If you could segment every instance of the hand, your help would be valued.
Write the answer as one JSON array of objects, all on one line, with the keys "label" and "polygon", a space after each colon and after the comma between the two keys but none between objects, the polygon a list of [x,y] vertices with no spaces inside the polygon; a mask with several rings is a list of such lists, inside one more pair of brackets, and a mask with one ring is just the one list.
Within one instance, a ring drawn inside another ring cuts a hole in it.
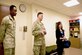
[{"label": "hand", "polygon": [[43,29],[41,32],[42,35],[45,35],[46,33],[45,29],[44,31]]},{"label": "hand", "polygon": [[59,39],[63,40],[67,40],[64,36],[62,39],[62,37]]},{"label": "hand", "polygon": [[62,38],[65,40],[67,40],[67,38],[65,37]]},{"label": "hand", "polygon": [[46,31],[44,30],[43,29],[44,35],[46,35]]},{"label": "hand", "polygon": [[67,38],[64,38],[64,40],[67,40]]},{"label": "hand", "polygon": [[64,41],[63,39],[62,41]]},{"label": "hand", "polygon": [[44,35],[44,33],[42,29],[41,31],[41,35]]},{"label": "hand", "polygon": [[60,37],[61,40],[65,39],[61,37]]}]

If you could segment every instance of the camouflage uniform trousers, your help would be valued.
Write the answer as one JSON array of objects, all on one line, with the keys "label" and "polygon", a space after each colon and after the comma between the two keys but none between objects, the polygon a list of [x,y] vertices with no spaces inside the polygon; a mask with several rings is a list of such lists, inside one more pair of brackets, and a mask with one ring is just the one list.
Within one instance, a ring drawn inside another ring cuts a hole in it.
[{"label": "camouflage uniform trousers", "polygon": [[34,52],[34,55],[45,55],[46,51],[45,45],[34,45],[34,50],[33,48]]}]

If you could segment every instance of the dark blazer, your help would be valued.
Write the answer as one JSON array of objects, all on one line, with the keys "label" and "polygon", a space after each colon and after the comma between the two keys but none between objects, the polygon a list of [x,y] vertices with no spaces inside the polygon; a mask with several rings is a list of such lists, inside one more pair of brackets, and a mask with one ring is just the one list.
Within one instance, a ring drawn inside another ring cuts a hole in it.
[{"label": "dark blazer", "polygon": [[64,30],[63,30],[62,34],[58,28],[56,31],[56,37],[57,41],[56,42],[58,43],[63,41],[60,39],[60,37],[64,37]]}]

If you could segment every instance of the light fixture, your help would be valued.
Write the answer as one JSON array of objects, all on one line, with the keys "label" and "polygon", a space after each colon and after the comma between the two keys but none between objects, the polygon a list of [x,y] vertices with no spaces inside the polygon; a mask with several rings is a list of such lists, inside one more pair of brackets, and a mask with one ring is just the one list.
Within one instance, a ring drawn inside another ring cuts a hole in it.
[{"label": "light fixture", "polygon": [[70,7],[75,6],[79,4],[81,4],[76,0],[71,0],[69,1],[64,3],[65,6]]},{"label": "light fixture", "polygon": [[79,15],[82,15],[82,12],[80,12]]}]

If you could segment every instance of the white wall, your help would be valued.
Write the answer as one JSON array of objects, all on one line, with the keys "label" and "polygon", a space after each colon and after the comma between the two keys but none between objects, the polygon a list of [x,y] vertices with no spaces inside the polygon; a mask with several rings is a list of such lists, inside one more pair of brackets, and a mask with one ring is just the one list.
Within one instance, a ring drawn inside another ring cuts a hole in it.
[{"label": "white wall", "polygon": [[80,18],[80,33],[81,45],[81,50],[82,48],[82,16],[78,17]]},{"label": "white wall", "polygon": [[46,42],[46,46],[55,45],[56,44],[55,31],[55,25],[57,21],[61,21],[63,25],[63,27],[65,31],[65,35],[68,39],[69,35],[69,17],[56,12],[47,8],[39,6],[40,5],[33,4],[32,7],[32,19],[33,17],[32,21],[34,22],[37,18],[37,14],[39,11],[44,13],[44,17],[43,22],[45,27],[47,31],[47,35],[45,36]]},{"label": "white wall", "polygon": [[[32,55],[32,31],[31,33],[32,23],[31,10],[31,6],[29,4],[25,3],[15,0],[0,0],[0,4],[4,4],[9,6],[13,4],[17,6],[17,16],[15,17],[16,19],[16,52],[15,50],[16,53],[14,54],[19,55]],[[25,4],[27,8],[26,12],[23,13],[19,11],[19,5],[21,4]],[[26,33],[24,34],[26,35],[23,35],[23,31],[22,30],[24,29],[22,29],[24,25],[28,27],[28,29]],[[25,40],[23,40],[23,37],[25,37]]]}]

